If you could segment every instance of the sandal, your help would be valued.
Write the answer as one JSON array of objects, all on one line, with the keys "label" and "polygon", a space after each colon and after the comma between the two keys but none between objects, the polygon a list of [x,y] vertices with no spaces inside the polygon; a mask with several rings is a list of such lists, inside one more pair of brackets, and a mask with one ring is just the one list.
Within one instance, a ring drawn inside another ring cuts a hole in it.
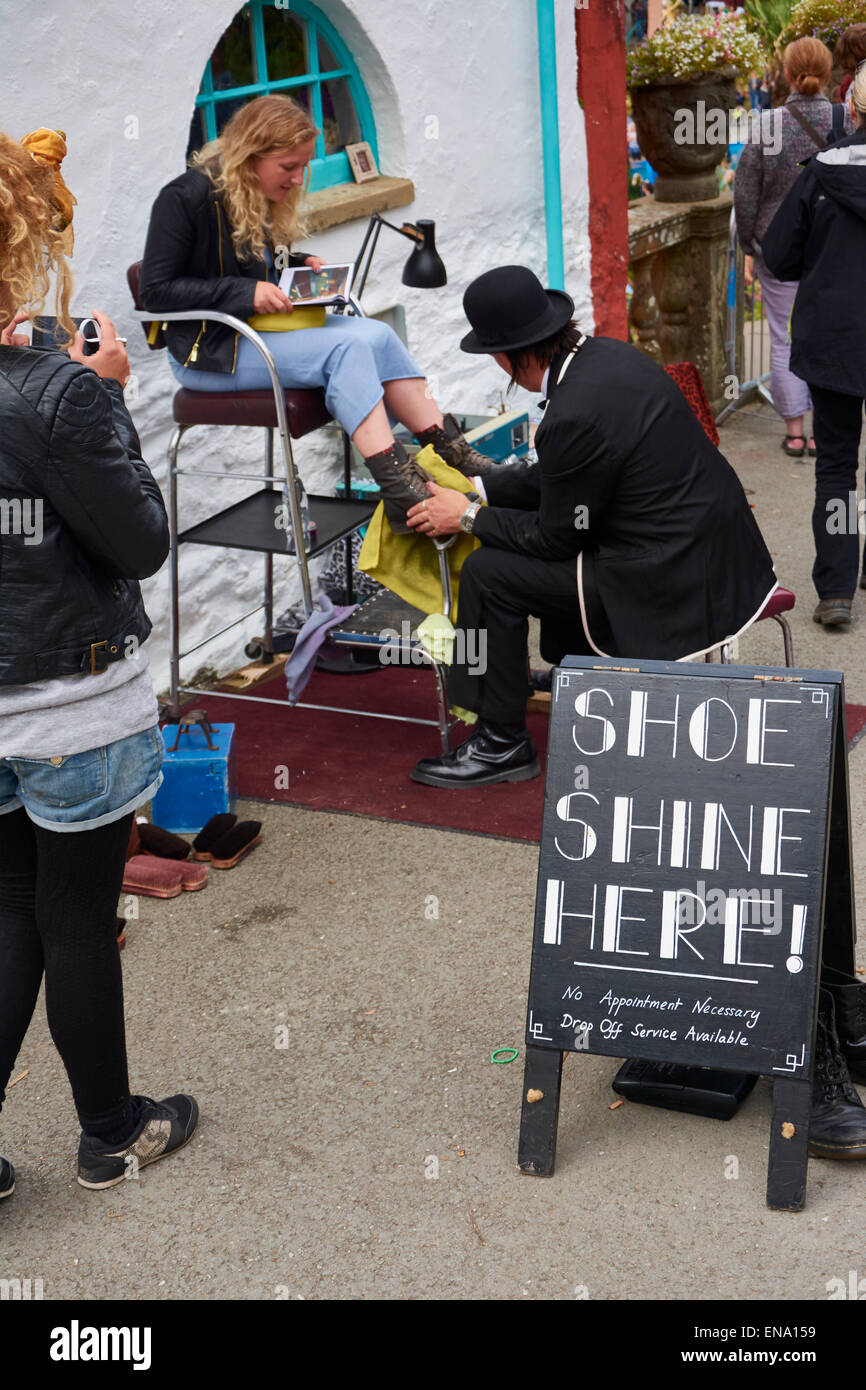
[{"label": "sandal", "polygon": [[817,449],[815,443],[814,437],[810,437],[808,444],[808,452],[809,456],[813,457],[817,457]]},{"label": "sandal", "polygon": [[261,841],[261,821],[239,822],[214,844],[211,854],[211,866],[216,869],[230,869],[237,865],[255,845]]},{"label": "sandal", "polygon": [[[792,457],[802,458],[806,449],[806,440],[804,436],[800,435],[786,435],[781,444],[781,447],[786,454]],[[800,447],[793,447],[793,441],[800,440]]]}]

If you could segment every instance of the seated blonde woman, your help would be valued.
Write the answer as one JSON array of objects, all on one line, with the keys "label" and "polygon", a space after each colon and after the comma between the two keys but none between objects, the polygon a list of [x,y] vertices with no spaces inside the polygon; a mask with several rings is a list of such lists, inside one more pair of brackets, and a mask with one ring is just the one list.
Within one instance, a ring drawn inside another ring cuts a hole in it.
[{"label": "seated blonde woman", "polygon": [[[304,108],[286,96],[268,95],[249,102],[230,119],[219,138],[204,147],[194,159],[193,166],[162,189],[154,204],[144,253],[140,293],[146,309],[155,313],[202,308],[218,310],[245,320],[259,314],[292,312],[293,304],[278,286],[280,262],[319,270],[323,262],[315,255],[291,254],[290,247],[302,232],[298,206],[318,132]],[[432,444],[446,461],[470,476],[486,472],[490,462],[469,448],[452,417],[444,418],[430,394],[422,371],[393,330],[374,319],[328,314],[324,326],[263,334],[285,387],[324,388],[328,408],[350,436],[380,487],[391,528],[407,533],[406,511],[429,496],[426,477],[392,434],[390,419],[403,423],[422,445]],[[172,370],[184,388],[203,391],[270,389],[270,379],[261,355],[249,340],[222,323],[169,322],[166,333]]]}]

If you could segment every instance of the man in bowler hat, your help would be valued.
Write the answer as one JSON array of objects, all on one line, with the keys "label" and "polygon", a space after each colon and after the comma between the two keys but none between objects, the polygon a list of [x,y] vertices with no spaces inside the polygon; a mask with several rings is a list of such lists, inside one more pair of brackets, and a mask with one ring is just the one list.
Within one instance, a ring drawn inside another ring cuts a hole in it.
[{"label": "man in bowler hat", "polygon": [[[467,633],[486,632],[486,668],[482,671],[457,660],[449,672],[449,704],[477,721],[469,738],[450,755],[422,759],[411,772],[414,780],[434,786],[455,787],[528,779],[539,774],[539,762],[525,724],[527,689],[527,621],[530,614],[541,619],[541,656],[556,665],[567,653],[672,660],[696,659],[747,629],[777,587],[772,561],[735,472],[704,432],[676,383],[641,351],[618,340],[582,335],[573,321],[573,301],[565,292],[544,288],[529,268],[506,266],[487,272],[469,284],[462,303],[472,329],[460,342],[465,352],[491,355],[518,385],[546,396],[546,411],[535,437],[537,463],[490,465],[480,477],[487,505],[429,482],[430,498],[408,511],[410,526],[437,538],[466,529],[483,541],[461,571],[457,627]],[[456,653],[479,650],[477,641],[455,645]]]}]

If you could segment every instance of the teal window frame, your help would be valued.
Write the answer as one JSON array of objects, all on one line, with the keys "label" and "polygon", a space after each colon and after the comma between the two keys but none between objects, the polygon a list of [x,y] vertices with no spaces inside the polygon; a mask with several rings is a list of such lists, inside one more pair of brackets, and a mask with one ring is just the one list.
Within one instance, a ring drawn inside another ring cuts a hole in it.
[{"label": "teal window frame", "polygon": [[[283,92],[291,96],[292,88],[307,87],[311,90],[313,119],[320,132],[317,138],[315,155],[310,165],[310,192],[355,181],[346,153],[326,154],[323,129],[322,82],[342,78],[346,80],[356,111],[363,141],[369,142],[377,167],[379,163],[377,138],[373,111],[357,66],[339,33],[319,9],[307,0],[292,0],[287,10],[306,25],[310,72],[299,76],[271,81],[266,80],[240,87],[214,90],[210,58],[207,62],[195,106],[196,111],[204,110],[206,139],[211,140],[217,136],[216,107],[219,102]],[[266,4],[271,7],[274,0],[246,0],[251,10],[256,71],[267,74],[267,57],[262,12]],[[320,34],[338,62],[338,68],[320,71],[318,40]]]}]

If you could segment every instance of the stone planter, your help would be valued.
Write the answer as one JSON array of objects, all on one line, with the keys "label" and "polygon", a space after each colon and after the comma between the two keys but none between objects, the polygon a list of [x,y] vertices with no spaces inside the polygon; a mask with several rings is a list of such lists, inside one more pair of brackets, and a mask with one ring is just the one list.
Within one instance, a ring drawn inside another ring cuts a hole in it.
[{"label": "stone planter", "polygon": [[631,89],[632,107],[639,147],[658,175],[654,188],[655,199],[660,202],[689,202],[709,200],[719,195],[716,168],[727,152],[729,115],[736,105],[735,75],[732,69],[704,74],[695,80],[673,79]]}]

